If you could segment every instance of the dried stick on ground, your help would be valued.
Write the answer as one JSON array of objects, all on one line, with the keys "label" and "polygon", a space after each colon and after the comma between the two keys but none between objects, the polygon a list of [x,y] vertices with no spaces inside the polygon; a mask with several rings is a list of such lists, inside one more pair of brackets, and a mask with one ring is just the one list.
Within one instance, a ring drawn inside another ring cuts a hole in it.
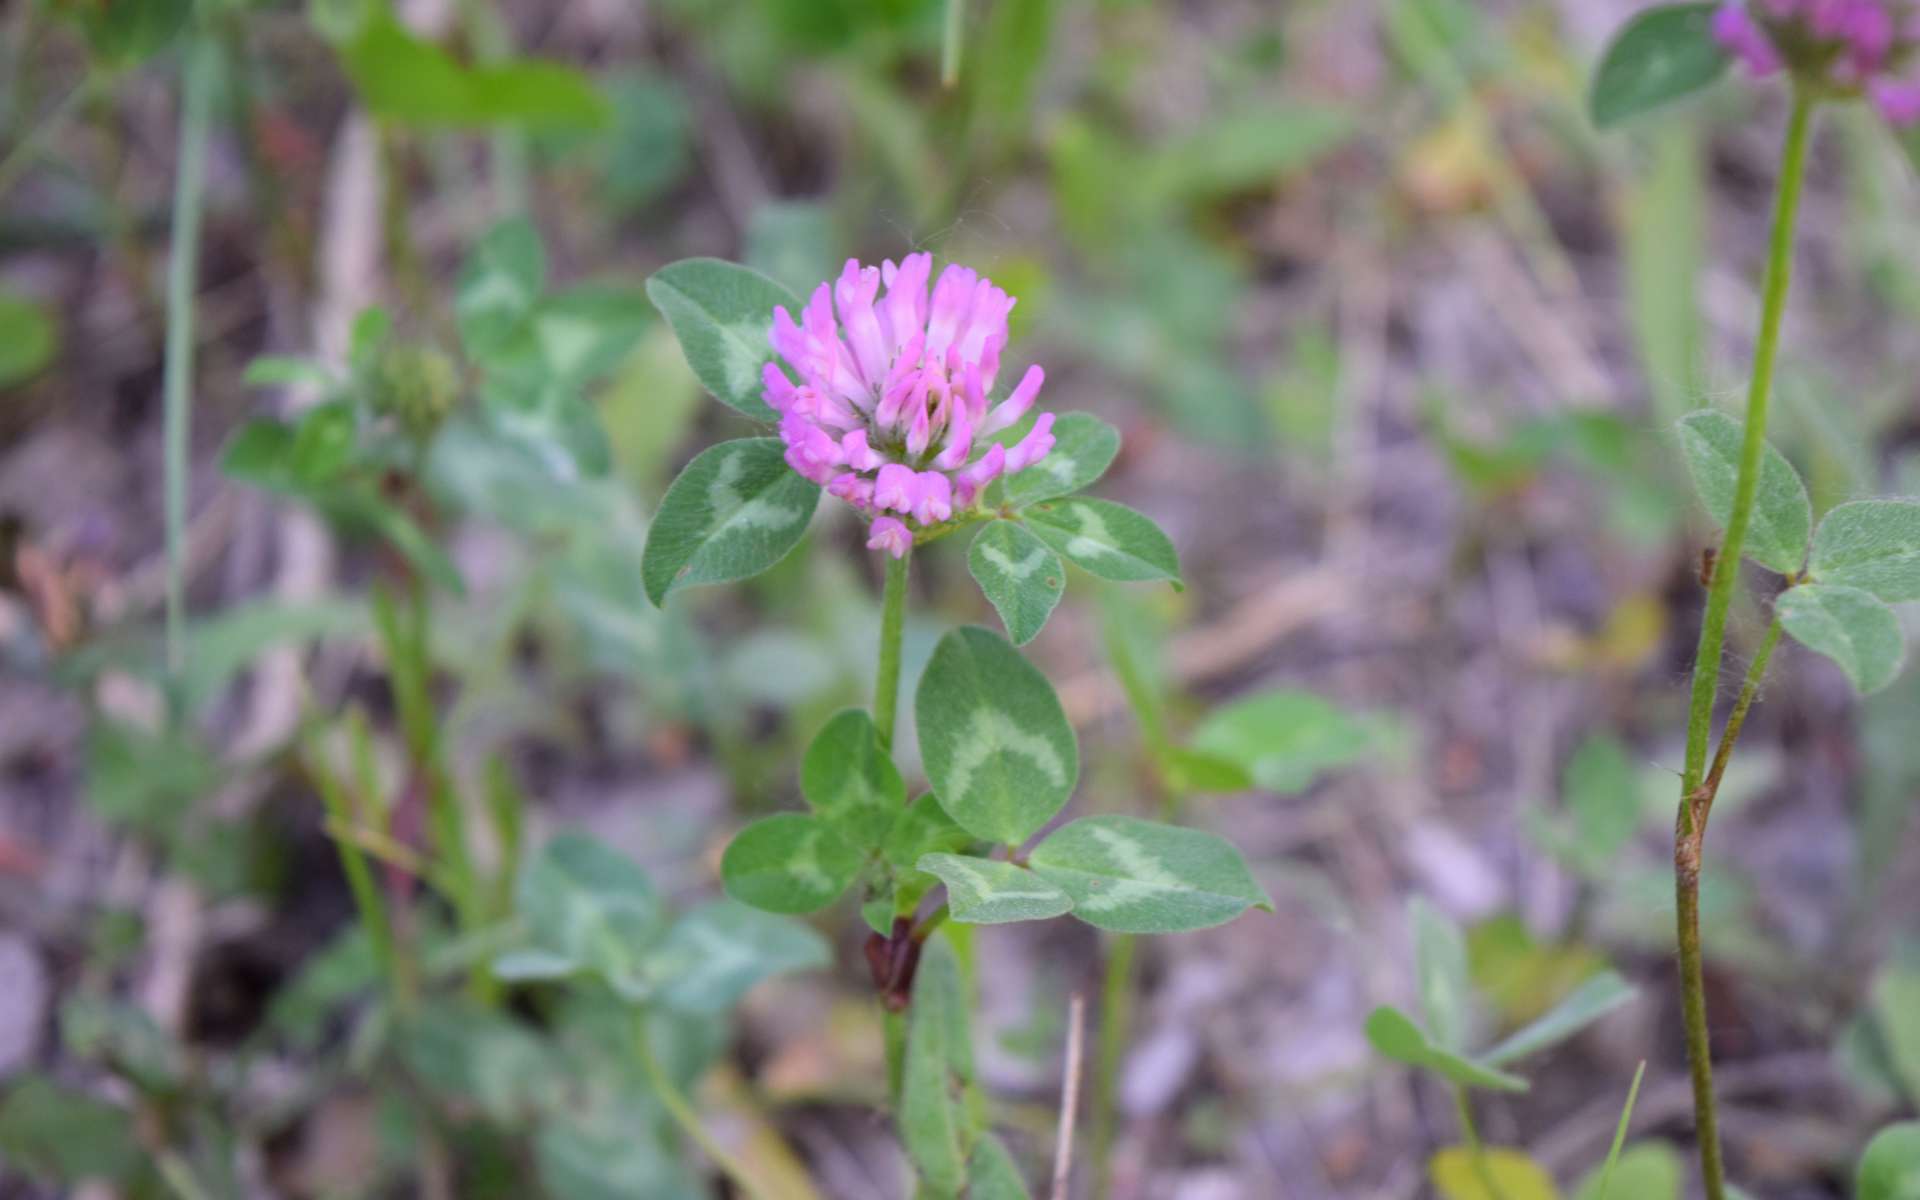
[{"label": "dried stick on ground", "polygon": [[1077,993],[1070,998],[1066,1054],[1062,1086],[1062,1098],[1053,1175],[1052,1200],[1068,1200],[1084,1045],[1084,997]]}]

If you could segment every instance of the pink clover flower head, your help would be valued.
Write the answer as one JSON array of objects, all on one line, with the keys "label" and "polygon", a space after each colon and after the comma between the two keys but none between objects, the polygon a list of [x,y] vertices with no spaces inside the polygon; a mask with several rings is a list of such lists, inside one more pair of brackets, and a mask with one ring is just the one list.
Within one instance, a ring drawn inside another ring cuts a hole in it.
[{"label": "pink clover flower head", "polygon": [[1040,366],[1030,366],[1005,399],[992,401],[1015,299],[970,268],[950,264],[934,281],[932,255],[917,254],[872,268],[850,259],[837,279],[818,286],[797,318],[782,306],[774,311],[768,339],[782,363],[768,363],[763,372],[763,398],[776,412],[789,466],[871,518],[868,547],[902,557],[912,545],[910,520],[922,529],[940,524],[973,507],[992,480],[1036,464],[1054,448],[1053,413],[1042,413],[1012,447],[986,440],[1026,418],[1046,379]]},{"label": "pink clover flower head", "polygon": [[1728,0],[1713,14],[1712,35],[1755,76],[1767,76],[1789,68],[1804,81],[1829,93],[1867,96],[1890,122],[1906,126],[1920,120],[1920,73],[1913,70],[1920,55],[1920,0]]}]

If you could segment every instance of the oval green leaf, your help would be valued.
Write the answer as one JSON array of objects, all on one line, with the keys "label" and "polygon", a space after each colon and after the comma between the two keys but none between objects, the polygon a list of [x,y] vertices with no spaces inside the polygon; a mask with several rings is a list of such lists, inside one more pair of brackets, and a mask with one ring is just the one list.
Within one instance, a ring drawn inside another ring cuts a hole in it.
[{"label": "oval green leaf", "polygon": [[1384,1056],[1407,1065],[1433,1072],[1448,1081],[1462,1086],[1517,1092],[1529,1090],[1527,1080],[1484,1065],[1435,1045],[1421,1028],[1397,1009],[1383,1005],[1370,1015],[1365,1025],[1366,1036],[1375,1050]]},{"label": "oval green leaf", "polygon": [[1667,104],[1714,83],[1727,68],[1730,56],[1714,37],[1710,27],[1715,3],[1685,3],[1656,6],[1636,15],[1620,31],[1604,53],[1594,77],[1589,103],[1591,118],[1598,128],[1608,129],[1635,116]]},{"label": "oval green leaf", "polygon": [[699,258],[679,261],[661,269],[648,280],[647,293],[671,325],[688,363],[703,385],[722,403],[755,420],[772,421],[776,415],[762,398],[762,368],[774,358],[769,338],[776,307],[785,306],[798,320],[802,304],[784,286],[750,269],[717,259]]},{"label": "oval green leaf", "polygon": [[1081,497],[1039,503],[1023,511],[1023,516],[1040,539],[1080,567],[1101,578],[1120,582],[1159,581],[1181,582],[1176,549],[1163,531],[1142,513],[1113,502]]},{"label": "oval green leaf", "polygon": [[1636,992],[1620,975],[1608,969],[1583,982],[1548,1012],[1479,1056],[1479,1061],[1490,1066],[1504,1066],[1567,1039],[1634,998]]},{"label": "oval green leaf", "polygon": [[659,935],[664,913],[660,897],[640,865],[595,839],[574,833],[553,838],[527,865],[518,881],[516,909],[533,949],[601,973],[624,992],[638,982],[637,969],[643,954]]},{"label": "oval green leaf", "polygon": [[879,849],[906,806],[906,788],[899,771],[879,743],[877,730],[866,710],[848,709],[836,714],[810,744],[802,763],[801,786],[810,807],[851,844],[861,849]]},{"label": "oval green leaf", "polygon": [[1072,900],[1074,915],[1099,928],[1126,933],[1170,933],[1211,927],[1233,919],[1252,906],[1272,910],[1272,902],[1254,878],[1237,849],[1212,833],[1110,814],[1081,819],[1056,830],[1034,849],[1029,860],[1033,870],[1065,891]]},{"label": "oval green leaf", "polygon": [[785,914],[802,914],[816,911],[834,902],[850,885],[863,864],[859,852],[822,820],[800,813],[781,813],[758,820],[740,831],[727,846],[721,861],[722,884],[727,896],[764,911]]},{"label": "oval green leaf", "polygon": [[1663,1142],[1642,1142],[1627,1147],[1613,1165],[1611,1176],[1607,1175],[1604,1168],[1597,1168],[1584,1179],[1576,1191],[1576,1200],[1679,1200],[1682,1195],[1683,1167],[1679,1156],[1673,1147]]},{"label": "oval green leaf", "polygon": [[[1743,554],[1757,563],[1784,574],[1798,573],[1804,563],[1812,525],[1810,504],[1804,485],[1788,461],[1769,444],[1764,449],[1752,516]],[[1690,414],[1678,423],[1684,456],[1697,491],[1713,520],[1724,530],[1733,506],[1744,432],[1742,423],[1718,411],[1702,410]]]},{"label": "oval green leaf", "polygon": [[1790,589],[1776,602],[1776,614],[1786,631],[1800,643],[1836,662],[1860,694],[1869,694],[1887,686],[1899,674],[1905,655],[1904,637],[1897,618],[1887,605],[1863,589],[1826,584],[1809,584]]},{"label": "oval green leaf", "polygon": [[1007,519],[989,522],[971,544],[967,558],[971,574],[1002,620],[1010,639],[1017,645],[1024,645],[1038,634],[1065,591],[1065,568],[1059,557],[1028,529]]},{"label": "oval green leaf", "polygon": [[1193,737],[1193,748],[1243,767],[1260,788],[1283,793],[1303,792],[1321,773],[1362,760],[1373,749],[1374,739],[1368,727],[1348,711],[1314,694],[1297,690],[1283,689],[1248,697],[1218,709],[1206,719]]},{"label": "oval green leaf", "polygon": [[969,626],[949,632],[937,646],[916,690],[915,712],[924,765],[941,807],[964,829],[983,840],[1020,845],[1048,822],[1066,803],[1078,778],[1079,764],[1076,740],[1050,683],[1005,640],[985,629]]},{"label": "oval green leaf", "polygon": [[1920,1122],[1905,1122],[1882,1129],[1870,1142],[1863,1153],[1856,1172],[1855,1200],[1920,1200]]},{"label": "oval green leaf", "polygon": [[642,582],[649,599],[657,606],[679,587],[727,582],[750,577],[772,567],[798,544],[818,503],[820,489],[790,469],[784,460],[782,443],[777,439],[746,439],[722,443],[699,454],[672,483],[653,521],[642,556]]},{"label": "oval green leaf", "polygon": [[1840,504],[1825,515],[1814,535],[1809,574],[1820,583],[1857,587],[1890,604],[1920,599],[1920,499],[1877,499]]},{"label": "oval green leaf", "polygon": [[937,1196],[958,1196],[966,1185],[967,1159],[964,1144],[970,1131],[964,1096],[972,1078],[972,1050],[968,1041],[967,1006],[959,963],[944,937],[926,943],[908,1021],[907,1044],[902,1073],[898,1123],[900,1137],[924,1184]]},{"label": "oval green leaf", "polygon": [[1073,903],[1067,893],[1032,871],[1008,862],[938,852],[920,858],[917,869],[933,874],[946,885],[951,919],[964,924],[991,924],[1052,918],[1068,911]]},{"label": "oval green leaf", "polygon": [[690,1013],[711,1014],[729,1011],[752,986],[777,974],[824,967],[831,963],[831,950],[823,937],[802,923],[731,901],[718,901],[697,907],[680,918],[646,959],[644,969],[662,1004]]},{"label": "oval green leaf", "polygon": [[1031,1195],[1019,1173],[1018,1166],[999,1139],[989,1134],[983,1134],[976,1142],[969,1160],[967,1200],[1031,1200]]},{"label": "oval green leaf", "polygon": [[1092,414],[1073,412],[1059,416],[1053,428],[1055,446],[1040,462],[996,484],[1001,489],[997,501],[1017,508],[1078,492],[1100,479],[1118,454],[1122,439],[1117,429]]},{"label": "oval green leaf", "polygon": [[1423,897],[1415,896],[1409,904],[1409,916],[1413,931],[1416,965],[1425,1026],[1434,1042],[1450,1052],[1464,1052],[1471,1021],[1471,995],[1466,940],[1458,925]]}]

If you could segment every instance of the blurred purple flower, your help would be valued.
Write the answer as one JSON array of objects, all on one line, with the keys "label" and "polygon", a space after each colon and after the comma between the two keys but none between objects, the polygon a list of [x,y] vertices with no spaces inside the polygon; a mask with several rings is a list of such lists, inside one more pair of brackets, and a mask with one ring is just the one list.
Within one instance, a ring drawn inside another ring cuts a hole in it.
[{"label": "blurred purple flower", "polygon": [[790,467],[872,518],[868,546],[901,558],[912,545],[913,535],[902,516],[929,528],[973,507],[990,481],[1039,462],[1054,446],[1052,413],[1040,413],[1027,435],[1011,447],[984,440],[1024,419],[1044,382],[1044,370],[1032,365],[1005,400],[989,405],[1016,300],[971,269],[950,264],[928,292],[932,255],[920,254],[872,268],[850,259],[836,282],[819,284],[797,321],[783,306],[775,310],[769,341],[799,381],[771,362],[763,369],[764,399],[781,416],[779,428]]},{"label": "blurred purple flower", "polygon": [[1712,29],[1715,38],[1757,76],[1767,76],[1789,67],[1809,82],[1834,90],[1867,95],[1890,123],[1909,126],[1920,120],[1920,82],[1909,70],[1920,47],[1920,2],[1902,0],[1728,0],[1714,14]]}]

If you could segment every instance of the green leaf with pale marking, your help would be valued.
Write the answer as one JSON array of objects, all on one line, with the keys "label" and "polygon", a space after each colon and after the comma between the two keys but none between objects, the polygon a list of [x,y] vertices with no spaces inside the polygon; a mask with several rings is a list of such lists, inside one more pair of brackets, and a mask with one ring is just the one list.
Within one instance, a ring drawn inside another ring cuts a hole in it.
[{"label": "green leaf with pale marking", "polygon": [[945,938],[933,938],[925,945],[910,1012],[898,1120],[899,1135],[924,1184],[940,1196],[959,1196],[966,1184],[968,1123],[963,1094],[972,1077],[972,1050],[966,1039],[967,1009],[959,963]]},{"label": "green leaf with pale marking", "polygon": [[1841,504],[1827,513],[1814,534],[1809,573],[1819,583],[1857,587],[1890,604],[1920,599],[1920,499],[1878,499]]},{"label": "green leaf with pale marking", "polygon": [[1426,1031],[1435,1043],[1449,1052],[1464,1053],[1471,1024],[1471,996],[1466,941],[1460,928],[1423,897],[1416,896],[1409,904],[1409,917],[1413,932],[1418,980]]},{"label": "green leaf with pale marking", "polygon": [[918,861],[918,869],[938,877],[946,885],[951,918],[965,924],[992,924],[1045,919],[1061,915],[1070,909],[1073,901],[1063,890],[1027,869],[1008,862],[943,853],[925,855]]},{"label": "green leaf with pale marking", "polygon": [[1368,726],[1347,710],[1311,693],[1286,689],[1251,696],[1215,710],[1202,724],[1191,741],[1195,749],[1242,766],[1260,788],[1283,793],[1302,792],[1326,771],[1363,760],[1374,748],[1374,738]]},{"label": "green leaf with pale marking", "polygon": [[1855,1200],[1920,1200],[1920,1122],[1905,1122],[1884,1127],[1869,1143],[1859,1162],[1855,1177]]},{"label": "green leaf with pale marking", "polygon": [[1146,516],[1115,502],[1080,497],[1042,502],[1023,510],[1023,517],[1037,535],[1067,559],[1099,578],[1123,582],[1160,581],[1181,582],[1177,554],[1169,538]]},{"label": "green leaf with pale marking", "polygon": [[1609,969],[1586,980],[1551,1010],[1477,1057],[1484,1064],[1497,1067],[1504,1066],[1567,1039],[1634,998],[1636,990],[1617,974]]},{"label": "green leaf with pale marking", "polygon": [[699,906],[679,918],[645,960],[644,969],[663,1005],[699,1015],[729,1011],[752,986],[774,975],[829,966],[832,953],[824,938],[802,923],[732,901],[718,901]]},{"label": "green leaf with pale marking", "polygon": [[979,1138],[969,1159],[967,1200],[1031,1200],[1031,1195],[1012,1157],[998,1138],[988,1134]]},{"label": "green leaf with pale marking", "polygon": [[925,770],[942,807],[960,826],[981,839],[1015,846],[1024,842],[1065,806],[1080,773],[1077,743],[1050,682],[1005,640],[985,629],[964,626],[941,638],[916,690],[915,712]]},{"label": "green leaf with pale marking", "polygon": [[813,740],[804,756],[801,774],[802,791],[813,810],[851,844],[860,849],[879,849],[906,805],[906,787],[896,766],[880,745],[876,727],[865,709],[847,709],[836,714]]},{"label": "green leaf with pale marking", "polygon": [[1074,915],[1098,928],[1127,933],[1171,933],[1210,927],[1229,921],[1254,906],[1272,911],[1272,902],[1254,878],[1241,855],[1230,843],[1211,833],[1111,814],[1080,819],[1058,829],[1037,846],[1028,859],[1033,870],[1062,889],[1072,899]]},{"label": "green leaf with pale marking", "polygon": [[859,852],[822,819],[800,813],[781,813],[761,819],[741,830],[728,845],[721,860],[721,876],[724,889],[730,897],[767,912],[790,914],[812,913],[834,902],[852,882],[863,864]]},{"label": "green leaf with pale marking", "polygon": [[1866,695],[1884,688],[1899,674],[1905,655],[1904,635],[1895,614],[1885,603],[1863,589],[1826,584],[1807,584],[1787,590],[1776,603],[1776,614],[1786,632],[1802,644],[1836,662],[1858,692]]},{"label": "green leaf with pale marking", "polygon": [[647,293],[672,327],[689,365],[708,391],[724,404],[755,420],[772,421],[776,416],[762,397],[762,368],[774,358],[769,339],[776,307],[784,306],[798,320],[802,305],[783,285],[747,268],[717,259],[697,258],[676,262],[661,269],[648,280]]},{"label": "green leaf with pale marking", "polygon": [[1429,1174],[1439,1200],[1558,1200],[1558,1194],[1550,1174],[1522,1151],[1495,1147],[1473,1148],[1457,1146],[1440,1150],[1429,1162]]},{"label": "green leaf with pale marking", "polygon": [[698,455],[672,483],[650,527],[641,562],[642,583],[650,600],[658,606],[679,587],[727,582],[752,577],[772,567],[798,544],[818,503],[820,489],[793,471],[785,462],[779,439],[744,439],[716,445]]},{"label": "green leaf with pale marking", "polygon": [[[1614,1164],[1610,1178],[1606,1176],[1604,1166],[1596,1169],[1583,1179],[1575,1193],[1576,1200],[1681,1200],[1684,1168],[1680,1156],[1671,1145],[1663,1142],[1640,1142],[1627,1147]],[[1920,1200],[1920,1192],[1913,1199]]]},{"label": "green leaf with pale marking", "polygon": [[579,969],[597,972],[625,996],[637,997],[647,990],[639,969],[645,953],[661,934],[664,915],[660,896],[640,866],[597,840],[575,833],[554,838],[524,866],[517,886],[516,913],[528,935],[529,949],[554,960],[567,959]]},{"label": "green leaf with pale marking", "polygon": [[1462,1086],[1517,1092],[1529,1090],[1527,1081],[1436,1045],[1421,1028],[1402,1012],[1389,1006],[1381,1006],[1370,1015],[1365,1026],[1366,1036],[1375,1050],[1384,1056],[1407,1065],[1433,1072],[1448,1081]]},{"label": "green leaf with pale marking", "polygon": [[1062,597],[1065,587],[1065,568],[1057,554],[1024,526],[1009,520],[993,520],[982,529],[969,548],[968,563],[972,575],[1001,618],[1009,637],[1017,645],[1024,645],[1037,635]]},{"label": "green leaf with pale marking", "polygon": [[37,1176],[44,1182],[77,1183],[84,1181],[133,1181],[152,1155],[143,1146],[134,1111],[40,1075],[30,1074],[10,1079],[4,1097],[0,1097],[0,1156],[16,1170]]},{"label": "green leaf with pale marking", "polygon": [[[1788,461],[1769,444],[1764,447],[1752,516],[1743,553],[1757,563],[1784,574],[1798,573],[1805,560],[1812,524],[1810,503],[1803,483]],[[1682,419],[1678,427],[1682,448],[1694,485],[1712,519],[1724,530],[1733,508],[1744,435],[1742,423],[1718,411],[1700,410]]]},{"label": "green leaf with pale marking", "polygon": [[[547,280],[547,257],[538,232],[526,218],[510,218],[493,225],[474,246],[463,265],[455,291],[455,315],[463,346],[475,358],[485,362],[509,350],[540,302]],[[364,333],[356,326],[356,342],[375,341],[372,331]],[[369,309],[375,323],[384,322],[384,314]],[[378,340],[384,340],[385,329],[378,331]],[[371,358],[373,352],[365,349],[361,355]]]},{"label": "green leaf with pale marking", "polygon": [[1593,82],[1588,104],[1594,125],[1606,129],[1713,84],[1725,72],[1731,57],[1710,31],[1714,2],[1658,5],[1636,15],[1624,26],[1604,52]]},{"label": "green leaf with pale marking", "polygon": [[1055,446],[1041,461],[995,484],[1001,490],[991,500],[1018,508],[1081,491],[1103,476],[1120,450],[1121,438],[1117,429],[1092,414],[1073,412],[1060,415],[1053,426]]}]

